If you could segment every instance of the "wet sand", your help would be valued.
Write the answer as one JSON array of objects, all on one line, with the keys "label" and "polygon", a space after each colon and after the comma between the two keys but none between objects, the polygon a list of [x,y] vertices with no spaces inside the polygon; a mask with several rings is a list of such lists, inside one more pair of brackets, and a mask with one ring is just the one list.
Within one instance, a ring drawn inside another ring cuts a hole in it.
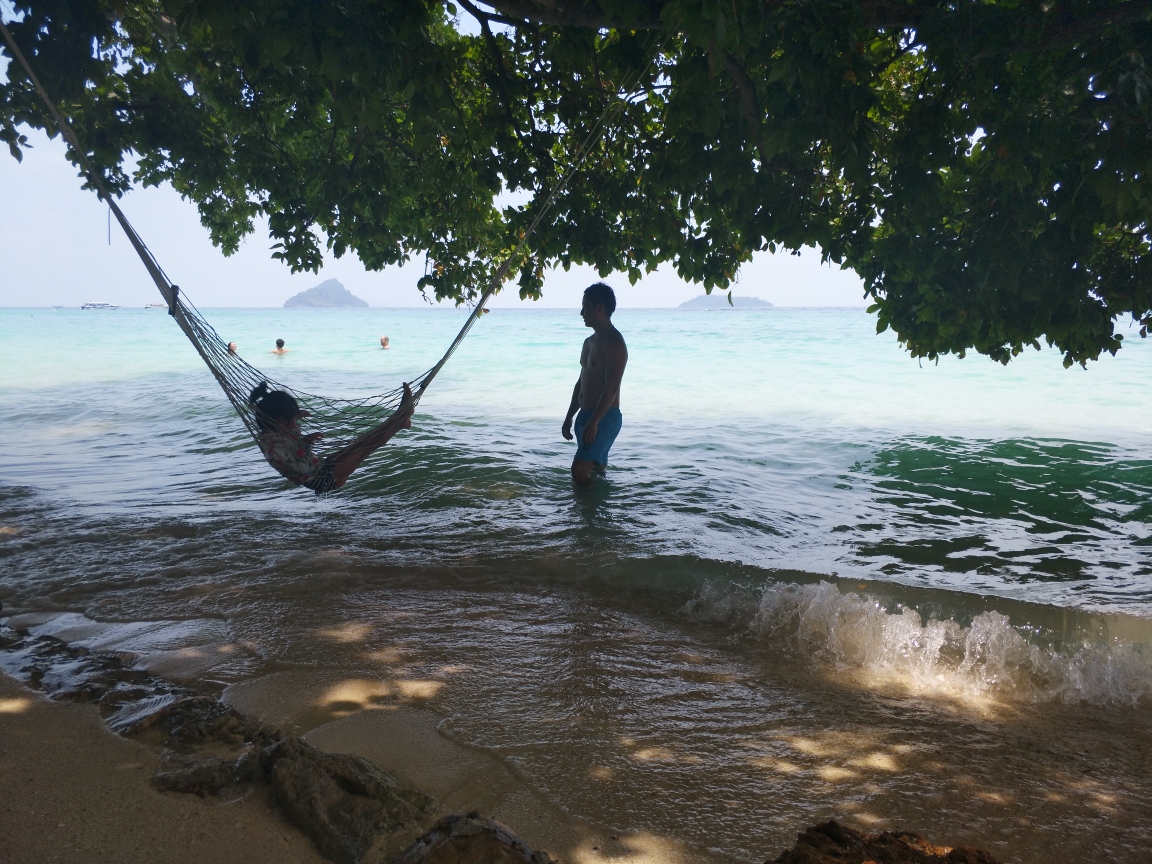
[{"label": "wet sand", "polygon": [[[326,860],[301,833],[283,819],[260,786],[233,800],[158,792],[148,782],[161,763],[155,747],[117,736],[106,728],[95,706],[53,702],[0,673],[0,862],[197,862],[201,864],[319,864]],[[324,751],[364,755],[406,785],[433,795],[437,802],[428,822],[448,813],[475,810],[511,825],[533,848],[544,849],[562,861],[586,864],[610,859],[617,864],[675,864],[698,859],[673,842],[639,832],[615,837],[578,822],[539,796],[494,757],[452,743],[437,731],[438,716],[416,708],[357,712],[316,727],[305,739]],[[283,690],[265,685],[242,689],[231,702],[269,720],[289,706],[299,710],[302,691]]]},{"label": "wet sand", "polygon": [[148,784],[160,761],[156,749],[115,735],[104,726],[96,706],[54,703],[0,674],[0,862],[26,862],[94,862],[157,864],[194,861],[203,864],[321,864],[326,861],[305,837],[284,821],[258,788],[235,802],[158,792]]},{"label": "wet sand", "polygon": [[[382,596],[348,595],[355,617],[339,609],[297,607],[265,633],[245,631],[243,614],[222,625],[210,619],[127,623],[98,622],[76,613],[14,616],[7,624],[117,657],[131,655],[134,667],[211,690],[244,715],[327,751],[360,755],[437,802],[427,818],[475,810],[508,824],[529,844],[568,864],[763,861],[791,846],[799,830],[830,818],[862,831],[911,830],[943,845],[984,847],[1006,863],[1038,864],[1064,860],[1145,862],[1151,840],[1152,715],[1145,706],[1020,701],[956,689],[940,671],[928,682],[860,666],[841,670],[745,637],[733,652],[708,625],[682,619],[672,628],[655,616],[617,615],[553,597],[396,590]],[[866,638],[874,629],[836,618],[839,640]],[[45,680],[50,687],[76,687],[65,662]],[[257,638],[267,640],[263,662],[251,662]],[[265,609],[264,600],[248,595],[248,603]],[[68,764],[88,759],[81,747]]]},{"label": "wet sand", "polygon": [[287,672],[230,687],[224,700],[245,715],[301,736],[321,751],[361,755],[395,777],[404,786],[430,794],[437,804],[432,817],[474,811],[510,826],[534,849],[544,850],[554,858],[574,864],[686,864],[691,861],[730,860],[699,850],[685,848],[683,843],[642,831],[614,833],[574,817],[537,792],[507,764],[489,752],[455,743],[437,730],[444,718],[430,711],[405,705],[379,704],[368,710],[360,710],[360,700],[371,703],[375,691],[389,688],[386,681],[343,681],[341,699],[332,702],[330,683],[314,675]]}]

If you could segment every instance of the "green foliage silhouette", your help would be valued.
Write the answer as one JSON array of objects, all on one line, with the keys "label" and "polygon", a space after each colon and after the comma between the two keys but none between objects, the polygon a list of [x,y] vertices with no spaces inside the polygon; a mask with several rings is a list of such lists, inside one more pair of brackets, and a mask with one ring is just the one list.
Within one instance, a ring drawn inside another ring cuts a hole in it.
[{"label": "green foliage silhouette", "polygon": [[[976,350],[1002,362],[1043,340],[1060,348],[1068,366],[1120,348],[1117,320],[1131,316],[1147,328],[1152,310],[1149,216],[1152,211],[1152,1],[1143,0],[494,0],[275,0],[17,0],[11,31],[112,188],[168,182],[196,205],[213,241],[229,254],[264,214],[279,258],[295,270],[318,270],[325,250],[356,253],[371,270],[424,255],[422,290],[463,303],[485,287],[607,106],[619,102],[602,139],[509,272],[523,297],[538,297],[547,268],[581,263],[636,279],[665,261],[707,290],[727,288],[753,252],[818,246],[827,258],[862,275],[880,331],[892,327],[915,358]],[[22,70],[12,63],[0,92],[0,135],[19,159],[22,123],[55,131]],[[135,178],[124,168],[136,154]]]}]

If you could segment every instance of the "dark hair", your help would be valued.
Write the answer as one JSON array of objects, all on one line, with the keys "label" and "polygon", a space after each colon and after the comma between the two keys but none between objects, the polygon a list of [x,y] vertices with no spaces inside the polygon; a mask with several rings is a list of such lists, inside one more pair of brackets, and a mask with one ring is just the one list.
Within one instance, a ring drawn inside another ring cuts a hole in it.
[{"label": "dark hair", "polygon": [[252,390],[249,399],[249,403],[255,411],[256,422],[261,431],[271,431],[277,421],[291,421],[300,411],[299,405],[295,398],[285,391],[269,391],[266,380]]},{"label": "dark hair", "polygon": [[277,348],[282,348],[285,344],[283,339],[278,339],[277,338],[276,343]]},{"label": "dark hair", "polygon": [[584,296],[590,301],[593,306],[603,304],[606,313],[610,318],[616,308],[616,299],[613,290],[606,283],[598,282],[585,289]]}]

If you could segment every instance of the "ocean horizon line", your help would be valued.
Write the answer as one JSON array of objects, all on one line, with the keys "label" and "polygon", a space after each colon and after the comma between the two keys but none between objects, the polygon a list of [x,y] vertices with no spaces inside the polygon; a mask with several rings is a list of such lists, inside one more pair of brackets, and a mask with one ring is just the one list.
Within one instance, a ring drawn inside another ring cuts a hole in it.
[{"label": "ocean horizon line", "polygon": [[[197,307],[205,310],[258,311],[280,310],[297,312],[302,311],[355,311],[359,312],[375,310],[431,310],[458,311],[465,307],[428,304],[424,305],[349,307],[234,306],[211,305]],[[678,306],[618,306],[616,311],[664,311],[703,312],[769,312],[778,310],[801,311],[867,310],[867,306],[824,305],[804,306],[774,305],[769,308],[713,309],[689,308],[683,309]],[[515,307],[488,307],[492,311],[529,312],[554,311],[579,311],[577,306]],[[81,310],[82,306],[67,304],[11,306],[0,305],[0,311],[23,310]],[[91,311],[146,310],[160,308],[144,305],[119,303],[116,310],[84,310]]]}]

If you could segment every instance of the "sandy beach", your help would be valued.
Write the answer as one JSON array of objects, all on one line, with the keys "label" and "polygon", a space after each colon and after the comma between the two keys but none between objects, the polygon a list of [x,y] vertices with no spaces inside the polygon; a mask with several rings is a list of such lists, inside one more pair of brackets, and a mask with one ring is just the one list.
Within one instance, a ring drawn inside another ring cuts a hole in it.
[{"label": "sandy beach", "polygon": [[[286,822],[261,786],[250,787],[238,798],[199,797],[158,791],[148,781],[162,763],[157,748],[112,734],[104,724],[95,706],[54,702],[0,674],[0,862],[168,862],[317,864],[326,860],[296,828]],[[419,709],[361,711],[320,726],[305,738],[322,751],[363,755],[410,787],[433,794],[437,803],[427,822],[447,813],[475,810],[510,825],[535,848],[545,849],[561,860],[584,864],[611,859],[622,864],[673,864],[694,859],[673,843],[644,833],[614,837],[574,821],[532,791],[498,760],[452,743],[436,731],[437,716]],[[286,688],[287,696],[251,688],[240,695],[239,705],[288,720],[286,708],[306,708],[305,690]]]},{"label": "sandy beach", "polygon": [[6,864],[30,862],[203,862],[207,864],[256,864],[262,863],[319,864],[324,860],[308,840],[283,820],[258,788],[235,801],[160,793],[148,784],[161,761],[156,749],[115,735],[104,726],[96,706],[54,703],[0,674],[0,860]]},{"label": "sandy beach", "polygon": [[[680,737],[660,739],[617,724],[615,753],[588,748],[587,736],[614,731],[585,724],[583,738],[555,724],[555,699],[603,700],[602,674],[548,699],[532,726],[507,715],[525,708],[516,655],[554,657],[530,646],[524,635],[556,632],[528,615],[544,606],[539,597],[522,597],[516,610],[501,614],[469,593],[457,608],[406,606],[405,592],[396,589],[379,612],[360,603],[359,621],[299,627],[307,639],[238,681],[222,683],[206,663],[252,650],[240,639],[172,649],[173,633],[217,632],[194,619],[143,626],[96,622],[81,615],[24,614],[6,619],[5,670],[62,701],[50,703],[7,678],[0,704],[2,801],[0,861],[179,861],[202,861],[317,860],[329,854],[303,801],[330,800],[290,793],[269,767],[283,735],[321,762],[357,757],[425,800],[404,820],[371,828],[371,839],[344,860],[375,864],[390,861],[444,816],[474,812],[509,826],[525,843],[564,864],[663,864],[771,860],[794,842],[798,832],[829,819],[866,832],[909,829],[941,845],[990,847],[1000,861],[1026,863],[1062,860],[1061,849],[1079,860],[1142,861],[1147,845],[1147,715],[1139,709],[1045,703],[1037,705],[912,694],[878,680],[802,682],[783,654],[768,655],[760,678],[734,676],[736,665],[701,639],[689,656],[677,639],[630,618],[550,648],[577,659],[638,651],[669,672],[653,690],[658,698],[674,687],[687,687]],[[714,691],[731,700],[754,687],[776,694],[778,712],[787,692],[804,695],[825,730],[807,736],[768,717],[748,733],[743,747],[692,745],[713,720],[694,706],[715,703]],[[209,794],[205,799],[149,785],[158,768],[163,779],[195,760],[235,760],[246,747],[261,767],[213,787],[164,782],[167,788]],[[134,719],[188,702],[207,705],[204,716],[246,723],[243,737],[175,733],[185,719],[140,726]],[[437,639],[470,620],[484,625],[478,636],[438,658]],[[450,697],[481,685],[487,709],[466,715]],[[1046,826],[1075,823],[1079,830],[1057,833]],[[652,711],[635,714],[637,725],[651,721]],[[733,856],[721,844],[748,850]]]},{"label": "sandy beach", "polygon": [[285,674],[231,687],[224,700],[246,715],[291,732],[311,728],[302,738],[322,751],[363,756],[396,778],[402,785],[430,794],[438,806],[432,817],[474,811],[510,826],[534,848],[544,850],[561,861],[588,864],[611,861],[620,864],[681,864],[689,861],[710,860],[711,856],[688,852],[680,843],[642,831],[613,835],[574,818],[530,787],[511,767],[490,754],[456,743],[436,730],[443,719],[435,713],[415,707],[387,703],[365,710],[387,681],[344,681],[340,700],[329,699],[331,688],[313,676]]}]

